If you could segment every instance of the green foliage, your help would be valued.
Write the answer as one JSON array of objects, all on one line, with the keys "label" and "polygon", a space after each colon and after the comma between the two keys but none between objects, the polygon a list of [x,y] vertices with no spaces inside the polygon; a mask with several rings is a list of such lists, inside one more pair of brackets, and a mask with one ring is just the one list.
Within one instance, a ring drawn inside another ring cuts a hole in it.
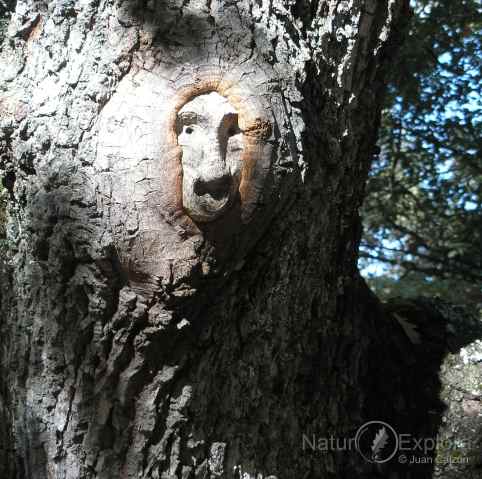
[{"label": "green foliage", "polygon": [[[457,300],[474,304],[481,303],[480,285],[482,281],[482,141],[480,133],[482,126],[481,74],[482,50],[482,6],[476,0],[420,0],[415,3],[413,22],[399,59],[392,70],[380,134],[380,154],[375,158],[364,208],[365,235],[362,245],[362,267],[384,264],[386,276],[370,279],[374,287],[399,294],[401,289],[418,294],[436,293],[451,295],[457,290]],[[478,289],[478,295],[474,294],[474,284]]]},{"label": "green foliage", "polygon": [[414,298],[420,295],[438,297],[455,304],[460,303],[462,297],[468,306],[476,306],[480,301],[480,285],[475,283],[471,283],[449,279],[442,279],[432,280],[422,273],[414,271],[410,274],[399,278],[394,278],[386,275],[382,276],[374,276],[368,279],[371,287],[374,291],[383,301],[393,297]]}]

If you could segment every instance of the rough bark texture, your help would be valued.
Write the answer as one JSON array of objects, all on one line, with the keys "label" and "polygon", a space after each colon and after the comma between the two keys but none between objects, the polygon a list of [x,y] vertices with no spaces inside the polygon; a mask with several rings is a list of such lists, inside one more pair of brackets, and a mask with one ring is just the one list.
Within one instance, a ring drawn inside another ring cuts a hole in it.
[{"label": "rough bark texture", "polygon": [[[394,461],[382,465],[365,462],[356,451],[330,451],[324,454],[302,449],[302,435],[351,437],[364,421],[377,419],[419,436],[436,433],[442,406],[436,395],[438,367],[446,350],[442,322],[438,339],[422,346],[412,344],[390,311],[385,311],[357,276],[356,259],[360,230],[358,212],[377,132],[383,73],[408,12],[404,0],[290,2],[268,1],[62,1],[20,1],[2,49],[0,98],[3,182],[9,191],[9,258],[2,271],[1,443],[1,478],[252,478],[430,477],[431,467],[422,465],[416,472]],[[183,211],[181,148],[174,125],[183,106],[199,94],[218,92],[236,109],[243,138],[242,169],[236,202],[218,220],[200,224]]]},{"label": "rough bark texture", "polygon": [[438,436],[435,476],[444,479],[455,479],[461,477],[468,479],[478,479],[482,477],[482,321],[472,318],[460,310],[450,316],[449,329],[457,333],[453,336],[460,339],[458,346],[466,346],[461,348],[452,348],[442,364],[440,376],[441,382],[441,397],[447,406],[442,417],[442,422]]}]

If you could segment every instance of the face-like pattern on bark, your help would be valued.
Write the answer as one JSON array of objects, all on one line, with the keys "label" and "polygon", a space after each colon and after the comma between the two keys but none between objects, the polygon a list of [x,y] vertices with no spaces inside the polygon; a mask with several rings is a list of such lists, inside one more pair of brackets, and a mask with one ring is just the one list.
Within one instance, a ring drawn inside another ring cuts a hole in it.
[{"label": "face-like pattern on bark", "polygon": [[182,189],[182,199],[184,209],[193,220],[201,222],[209,222],[221,216],[237,199],[242,167],[243,136],[238,124],[238,115],[236,111],[227,99],[216,92],[211,92],[195,97],[184,105],[178,113],[177,120],[177,133],[178,143],[182,150],[182,170],[183,174]]},{"label": "face-like pattern on bark", "polygon": [[283,117],[282,106],[273,95],[266,80],[253,70],[221,72],[198,69],[186,75],[172,73],[169,80],[157,73],[140,70],[127,75],[118,86],[116,92],[104,108],[99,118],[97,152],[94,167],[97,173],[98,202],[109,221],[119,261],[130,282],[150,291],[162,284],[186,284],[193,271],[216,272],[232,263],[238,264],[266,223],[267,206],[273,199],[276,187],[270,174],[274,160],[282,149],[277,144],[278,138],[286,133],[273,130],[274,119]]}]

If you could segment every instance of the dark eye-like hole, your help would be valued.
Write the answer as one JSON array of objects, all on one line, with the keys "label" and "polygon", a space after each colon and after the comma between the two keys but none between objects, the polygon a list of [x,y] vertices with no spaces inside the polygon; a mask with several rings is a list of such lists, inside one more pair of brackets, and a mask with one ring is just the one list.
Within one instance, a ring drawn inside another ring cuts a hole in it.
[{"label": "dark eye-like hole", "polygon": [[192,134],[194,130],[192,127],[188,126],[185,129],[185,133],[188,134]]},{"label": "dark eye-like hole", "polygon": [[240,133],[242,132],[239,128],[238,121],[238,115],[233,113],[228,113],[223,119],[224,126],[227,138],[231,137]]}]

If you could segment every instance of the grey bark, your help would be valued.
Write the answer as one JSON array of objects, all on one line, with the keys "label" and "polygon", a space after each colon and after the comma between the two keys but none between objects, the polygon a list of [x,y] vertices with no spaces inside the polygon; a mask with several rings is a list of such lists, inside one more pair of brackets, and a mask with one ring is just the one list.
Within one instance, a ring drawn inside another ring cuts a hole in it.
[{"label": "grey bark", "polygon": [[[0,98],[3,182],[9,190],[8,261],[3,265],[1,301],[2,360],[1,364],[2,478],[162,478],[249,477],[308,478],[343,477],[410,477],[411,472],[398,464],[370,465],[354,451],[330,451],[324,455],[302,449],[302,435],[350,437],[365,420],[380,419],[415,434],[434,434],[438,423],[428,413],[438,407],[436,369],[445,351],[444,338],[422,347],[414,345],[358,278],[356,260],[360,230],[358,212],[376,136],[385,69],[399,40],[398,32],[408,15],[405,1],[235,2],[140,2],[88,1],[19,2],[2,49]],[[173,115],[194,93],[221,91],[238,110],[246,155],[236,204],[219,220],[200,225],[187,216],[179,203],[180,153],[173,130]],[[409,388],[433,383],[433,388],[414,396]],[[433,357],[426,367],[413,367],[415,361],[424,361],[428,350]],[[430,468],[421,469],[418,477],[429,477]]]}]

